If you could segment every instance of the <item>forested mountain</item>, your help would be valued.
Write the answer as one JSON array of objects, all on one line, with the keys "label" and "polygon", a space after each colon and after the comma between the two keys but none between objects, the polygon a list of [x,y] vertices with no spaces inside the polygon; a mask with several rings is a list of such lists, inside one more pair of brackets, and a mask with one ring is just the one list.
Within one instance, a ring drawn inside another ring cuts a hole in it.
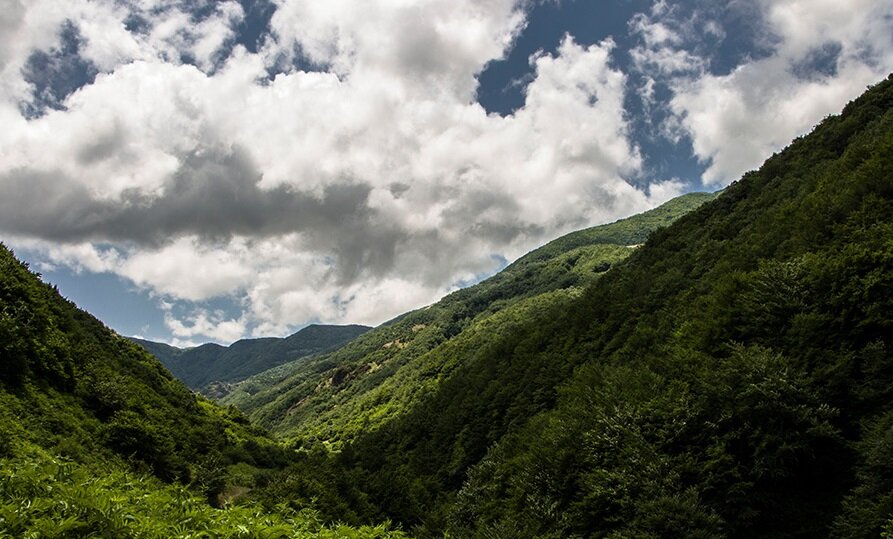
[{"label": "forested mountain", "polygon": [[264,338],[240,340],[227,347],[211,343],[192,348],[178,348],[165,344],[134,338],[130,338],[154,355],[178,378],[191,387],[213,397],[220,397],[228,392],[229,385],[287,362],[332,350],[366,332],[371,328],[360,325],[314,325],[308,326],[285,338]]},{"label": "forested mountain", "polygon": [[[869,537],[893,533],[893,398],[893,80],[885,81],[729,187],[716,198],[655,233],[625,258],[618,245],[585,247],[577,254],[575,240],[526,256],[497,277],[380,327],[268,390],[232,399],[314,457],[303,473],[321,469],[339,491],[371,503],[367,519],[393,518],[421,536],[492,537]],[[308,484],[294,474],[274,488],[278,497],[303,492]]]},{"label": "forested mountain", "polygon": [[[316,512],[296,502],[268,512],[255,505],[223,511],[211,507],[244,494],[292,461],[295,457],[233,409],[224,409],[190,391],[145,350],[105,328],[100,322],[61,297],[54,288],[43,283],[0,244],[0,537],[111,537],[117,538],[228,537],[342,537],[351,533],[361,537],[391,536],[383,527],[354,530],[324,527]],[[251,528],[250,536],[239,531]]]},{"label": "forested mountain", "polygon": [[[874,537],[893,532],[893,398],[893,78],[882,83],[732,185],[717,198],[651,235],[644,245],[583,290],[560,302],[536,304],[517,324],[497,328],[445,375],[431,392],[406,413],[355,440],[338,455],[339,463],[385,514],[430,534],[446,529],[461,537],[747,537]],[[319,435],[311,421],[307,436]]]},{"label": "forested mountain", "polygon": [[[436,304],[406,314],[366,334],[331,354],[282,366],[241,383],[222,402],[235,405],[284,438],[299,440],[299,445],[309,445],[320,439],[333,449],[360,433],[367,433],[406,412],[451,376],[452,371],[486,350],[494,337],[513,331],[579,295],[583,288],[625,258],[653,232],[716,196],[708,193],[693,193],[676,198],[651,211],[613,223],[571,233],[529,253],[493,277],[471,287],[450,294]],[[559,379],[563,375],[560,368],[540,375]]]}]

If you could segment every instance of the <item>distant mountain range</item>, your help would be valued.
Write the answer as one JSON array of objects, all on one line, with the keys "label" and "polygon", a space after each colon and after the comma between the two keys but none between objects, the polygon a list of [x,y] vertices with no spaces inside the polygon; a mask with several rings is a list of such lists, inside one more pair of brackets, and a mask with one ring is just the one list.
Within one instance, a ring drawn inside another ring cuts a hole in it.
[{"label": "distant mountain range", "polygon": [[291,361],[334,350],[372,328],[360,325],[309,325],[290,336],[283,338],[242,339],[228,346],[211,343],[191,348],[180,348],[161,343],[135,338],[130,339],[140,345],[156,357],[178,378],[191,388],[217,398],[227,393],[228,385]]}]

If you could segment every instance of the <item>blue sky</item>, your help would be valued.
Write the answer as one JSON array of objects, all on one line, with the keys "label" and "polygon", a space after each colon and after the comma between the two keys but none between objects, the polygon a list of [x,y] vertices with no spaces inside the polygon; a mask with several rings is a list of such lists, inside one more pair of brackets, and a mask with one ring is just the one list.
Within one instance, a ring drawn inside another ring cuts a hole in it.
[{"label": "blue sky", "polygon": [[376,324],[491,274],[527,251],[568,231],[638,213],[686,191],[721,189],[893,70],[893,6],[883,0],[731,0],[723,2],[447,0],[394,1],[230,0],[87,1],[15,0],[0,18],[0,191],[0,238],[71,299],[121,333],[183,345],[289,333],[311,322]]}]

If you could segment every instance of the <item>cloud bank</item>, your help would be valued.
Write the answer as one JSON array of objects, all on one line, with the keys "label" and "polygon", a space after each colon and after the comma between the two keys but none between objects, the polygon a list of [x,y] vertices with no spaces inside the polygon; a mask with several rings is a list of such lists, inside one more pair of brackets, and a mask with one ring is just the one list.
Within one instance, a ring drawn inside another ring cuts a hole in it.
[{"label": "cloud bank", "polygon": [[[528,88],[527,105],[511,117],[490,116],[474,100],[477,73],[491,60],[499,58],[523,26],[524,12],[512,1],[426,3],[406,6],[386,2],[281,2],[271,21],[272,32],[256,55],[237,45],[223,63],[213,61],[239,20],[242,8],[225,2],[196,25],[181,5],[155,13],[139,4],[67,3],[65,10],[40,1],[3,24],[27,26],[24,35],[73,20],[80,37],[81,57],[99,69],[96,79],[64,98],[64,108],[27,120],[15,109],[29,99],[28,81],[16,75],[27,62],[21,50],[49,50],[60,47],[51,39],[23,46],[4,74],[7,91],[2,113],[11,128],[2,135],[0,228],[29,245],[42,247],[56,261],[116,273],[166,298],[199,301],[223,295],[238,295],[244,302],[244,315],[231,321],[197,312],[192,322],[169,319],[169,328],[179,336],[216,335],[212,327],[227,325],[227,335],[277,333],[310,320],[378,323],[411,307],[433,301],[458,282],[497,269],[497,257],[515,258],[545,238],[652,206],[656,201],[623,179],[638,172],[640,159],[628,135],[623,106],[625,76],[611,66],[611,40],[583,47],[568,36],[555,54],[531,58],[536,76]],[[318,71],[289,69],[270,77],[271,66],[308,59]],[[127,32],[127,20],[139,17],[139,30]],[[673,186],[656,189],[662,200],[674,193]]]},{"label": "cloud bank", "polygon": [[[252,52],[237,41],[246,13],[241,2],[182,1],[16,0],[0,16],[0,226],[7,242],[41,251],[53,262],[91,271],[116,273],[157,296],[165,304],[231,297],[242,307],[237,315],[197,308],[184,319],[165,309],[167,327],[176,338],[231,340],[239,336],[280,334],[307,321],[375,323],[433,301],[459,283],[473,280],[558,234],[639,212],[682,192],[679,179],[643,178],[643,157],[631,131],[626,103],[639,80],[642,99],[654,101],[654,85],[664,85],[670,98],[651,107],[663,110],[665,136],[690,139],[696,156],[705,164],[704,185],[723,186],[890,70],[890,6],[865,0],[842,13],[834,2],[759,2],[748,4],[759,16],[762,57],[744,60],[729,73],[714,73],[699,34],[721,43],[728,29],[723,18],[696,3],[692,9],[671,8],[662,2],[631,20],[628,32],[639,40],[630,64],[622,66],[614,39],[584,45],[567,35],[554,52],[533,55],[524,106],[509,116],[489,115],[476,101],[477,75],[492,61],[502,58],[525,26],[526,2],[515,0],[430,0],[423,2],[277,0],[268,30]],[[69,62],[35,63],[75,55],[84,80],[71,92]]]}]

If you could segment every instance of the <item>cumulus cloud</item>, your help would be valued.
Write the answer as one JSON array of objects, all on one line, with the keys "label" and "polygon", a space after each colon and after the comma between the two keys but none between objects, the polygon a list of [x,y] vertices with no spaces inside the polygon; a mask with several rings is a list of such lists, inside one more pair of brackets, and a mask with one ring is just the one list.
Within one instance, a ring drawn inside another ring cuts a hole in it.
[{"label": "cumulus cloud", "polygon": [[[690,138],[696,157],[708,166],[701,179],[708,187],[726,185],[798,136],[863,92],[866,86],[885,77],[893,68],[893,4],[877,0],[860,0],[844,3],[820,0],[756,0],[752,2],[729,2],[710,7],[705,5],[686,11],[659,1],[650,14],[637,16],[630,28],[640,37],[641,45],[632,51],[637,68],[658,77],[673,93],[668,105],[671,115],[664,128]],[[742,60],[729,71],[717,68],[713,55],[726,34],[716,14],[724,10],[746,10],[758,28],[753,31],[753,49],[761,53]],[[715,50],[704,50],[703,40],[693,41],[691,37],[709,34],[719,41]],[[643,96],[650,101],[654,83],[643,87]]]},{"label": "cumulus cloud", "polygon": [[[203,15],[197,19],[194,3],[168,2],[155,10],[140,2],[55,2],[38,0],[0,24],[53,30],[69,21],[79,30],[82,57],[100,70],[94,81],[65,97],[61,108],[27,120],[17,108],[30,94],[20,68],[34,50],[51,50],[57,41],[33,39],[15,47],[1,76],[6,92],[0,110],[5,127],[0,139],[0,230],[16,242],[40,249],[55,263],[117,274],[167,301],[201,302],[223,296],[236,298],[244,310],[235,316],[199,308],[184,318],[169,310],[164,323],[183,342],[203,336],[223,340],[243,334],[279,334],[306,321],[378,323],[410,308],[432,302],[459,283],[498,269],[498,258],[512,259],[559,233],[642,211],[680,192],[683,184],[672,180],[637,189],[628,181],[641,173],[641,157],[629,133],[624,107],[627,78],[612,62],[615,44],[609,40],[584,47],[568,35],[554,54],[535,54],[524,106],[510,116],[488,115],[474,100],[476,76],[489,61],[500,58],[525,23],[522,5],[512,0],[404,3],[281,0],[271,22],[271,32],[255,55],[231,43],[233,29],[244,16],[237,2],[201,3]],[[315,65],[315,72],[286,67],[270,76],[283,60]]]},{"label": "cumulus cloud", "polygon": [[9,194],[0,203],[0,227],[13,233],[60,241],[128,241],[157,246],[181,235],[194,235],[206,240],[228,239],[236,234],[264,237],[301,229],[312,236],[335,231],[374,244],[377,238],[367,200],[370,186],[348,183],[326,185],[320,196],[298,192],[291,186],[280,186],[265,191],[257,186],[261,174],[238,147],[221,154],[212,149],[181,156],[182,162],[163,189],[152,194],[130,187],[109,198],[99,197],[86,186],[58,171],[34,173],[29,169],[13,169],[0,178],[0,184]]},{"label": "cumulus cloud", "polygon": [[201,340],[209,338],[219,342],[234,342],[246,334],[247,326],[245,318],[233,319],[227,319],[225,313],[221,311],[210,311],[203,309],[196,310],[183,319],[178,318],[171,313],[172,305],[163,302],[162,307],[165,311],[164,318],[165,325],[173,336],[171,344],[180,347],[191,347],[200,344]]},{"label": "cumulus cloud", "polygon": [[9,60],[14,54],[19,30],[22,25],[25,13],[25,9],[20,0],[10,0],[0,12],[0,71],[4,68]]},{"label": "cumulus cloud", "polygon": [[691,135],[695,152],[701,160],[710,163],[702,178],[706,185],[725,186],[748,170],[757,167],[769,155],[785,146],[794,138],[807,131],[825,116],[839,111],[845,103],[863,91],[867,85],[880,79],[884,74],[863,63],[849,63],[840,66],[835,76],[826,76],[813,80],[800,79],[790,72],[788,62],[782,58],[769,58],[740,68],[726,76],[707,76],[677,87],[678,93],[671,103],[672,110],[679,116],[681,127]]},{"label": "cumulus cloud", "polygon": [[[388,84],[393,91],[419,93],[423,95],[446,93],[467,101],[472,99],[476,86],[475,76],[488,61],[499,58],[524,23],[523,3],[516,0],[467,0],[416,2],[394,2],[379,0],[359,3],[348,0],[332,0],[325,2],[310,0],[291,0],[281,2],[270,23],[280,43],[290,52],[292,43],[312,62],[329,66],[333,72],[356,79],[366,79],[377,85]],[[394,77],[390,84],[385,79]]]}]

